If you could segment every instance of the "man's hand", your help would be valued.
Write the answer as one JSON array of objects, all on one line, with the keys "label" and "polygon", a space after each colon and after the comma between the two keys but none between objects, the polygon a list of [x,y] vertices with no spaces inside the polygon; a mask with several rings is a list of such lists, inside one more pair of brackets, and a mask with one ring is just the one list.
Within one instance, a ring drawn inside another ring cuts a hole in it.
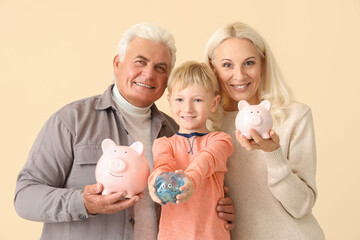
[{"label": "man's hand", "polygon": [[111,214],[133,206],[136,202],[140,200],[143,195],[143,192],[129,199],[123,199],[127,192],[120,192],[112,194],[105,196],[101,195],[103,188],[103,184],[95,184],[93,185],[89,185],[84,188],[83,196],[84,202],[86,209],[89,214],[96,214],[100,213]]},{"label": "man's hand", "polygon": [[219,200],[217,205],[216,210],[218,213],[218,217],[221,219],[226,221],[225,228],[228,230],[233,230],[235,227],[235,210],[233,202],[231,198],[229,197],[227,197],[228,189],[229,188],[225,187],[224,186],[225,198]]}]

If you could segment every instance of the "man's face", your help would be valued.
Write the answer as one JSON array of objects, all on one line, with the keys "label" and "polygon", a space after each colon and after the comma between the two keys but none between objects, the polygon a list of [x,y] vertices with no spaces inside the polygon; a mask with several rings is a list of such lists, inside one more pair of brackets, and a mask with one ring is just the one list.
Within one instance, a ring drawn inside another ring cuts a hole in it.
[{"label": "man's face", "polygon": [[116,56],[113,63],[114,73],[116,77],[116,81],[120,94],[129,102],[133,105],[139,107],[145,107],[150,105],[161,97],[166,89],[167,81],[171,67],[171,56],[169,48],[165,45],[146,39],[136,37],[132,40],[122,62],[118,56]]}]

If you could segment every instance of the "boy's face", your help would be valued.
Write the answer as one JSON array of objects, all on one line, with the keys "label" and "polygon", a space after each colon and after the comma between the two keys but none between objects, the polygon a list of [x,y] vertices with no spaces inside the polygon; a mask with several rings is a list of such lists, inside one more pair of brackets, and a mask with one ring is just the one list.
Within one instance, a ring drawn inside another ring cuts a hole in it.
[{"label": "boy's face", "polygon": [[213,92],[207,92],[201,84],[193,84],[179,91],[175,86],[172,92],[168,95],[168,99],[173,117],[174,119],[180,127],[179,132],[182,133],[190,133],[194,132],[205,133],[209,132],[206,126],[206,121],[208,117],[211,112],[215,112],[220,99],[219,95],[214,96]]}]

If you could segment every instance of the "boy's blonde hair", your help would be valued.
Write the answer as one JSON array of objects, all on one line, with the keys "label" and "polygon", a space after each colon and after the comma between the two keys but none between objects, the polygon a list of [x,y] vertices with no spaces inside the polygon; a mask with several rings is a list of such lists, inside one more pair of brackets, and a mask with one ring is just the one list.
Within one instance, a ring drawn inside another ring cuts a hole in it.
[{"label": "boy's blonde hair", "polygon": [[[214,73],[211,69],[206,63],[202,63],[194,61],[187,61],[182,64],[175,69],[174,69],[169,78],[167,84],[167,88],[170,96],[175,88],[180,91],[193,84],[201,84],[207,92],[211,92],[215,96],[220,94],[219,86],[218,81]],[[219,106],[214,113],[210,113],[209,118],[207,123],[207,127],[212,131],[219,129],[217,122],[220,117]]]}]

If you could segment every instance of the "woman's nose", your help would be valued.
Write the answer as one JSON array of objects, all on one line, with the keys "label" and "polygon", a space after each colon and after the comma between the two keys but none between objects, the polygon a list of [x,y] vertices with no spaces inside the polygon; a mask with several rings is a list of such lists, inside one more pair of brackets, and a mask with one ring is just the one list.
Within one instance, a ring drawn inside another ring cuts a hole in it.
[{"label": "woman's nose", "polygon": [[239,67],[235,69],[234,78],[237,80],[242,80],[245,76],[246,75],[245,70],[241,67]]}]

